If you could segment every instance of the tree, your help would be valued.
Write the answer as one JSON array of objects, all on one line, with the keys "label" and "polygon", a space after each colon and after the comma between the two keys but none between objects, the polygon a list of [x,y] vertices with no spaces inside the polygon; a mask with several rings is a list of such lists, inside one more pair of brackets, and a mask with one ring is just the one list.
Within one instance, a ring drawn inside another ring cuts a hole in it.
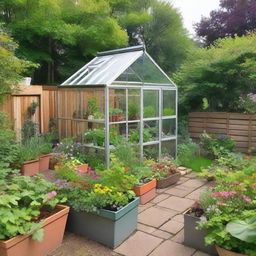
[{"label": "tree", "polygon": [[248,31],[252,31],[256,29],[256,0],[220,0],[220,9],[212,11],[210,14],[210,17],[203,17],[201,21],[195,25],[197,35],[203,39],[206,45],[212,44],[216,39],[220,38],[229,37],[233,37],[236,35],[240,36],[245,35]]},{"label": "tree", "polygon": [[250,34],[243,37],[227,38],[217,40],[214,45],[208,48],[196,48],[190,52],[189,57],[174,76],[175,81],[179,85],[180,101],[180,110],[184,113],[197,110],[202,110],[204,105],[208,105],[208,110],[213,111],[239,111],[238,101],[241,96],[256,92],[256,34]]},{"label": "tree", "polygon": [[120,17],[120,22],[127,32],[129,37],[129,45],[145,44],[148,51],[151,55],[160,65],[166,72],[171,72],[176,71],[179,66],[186,56],[188,49],[192,46],[192,42],[188,37],[187,32],[183,27],[181,15],[178,12],[171,4],[154,0],[135,1],[133,0],[128,13]]},{"label": "tree", "polygon": [[32,68],[34,68],[37,66],[30,62],[20,59],[15,56],[15,51],[18,46],[6,32],[0,27],[0,104],[2,103],[7,95],[17,91],[19,88],[18,84],[22,78],[22,74]]},{"label": "tree", "polygon": [[34,75],[34,82],[39,83],[55,83],[58,81],[62,81],[95,55],[97,51],[120,47],[127,44],[127,37],[126,32],[122,30],[115,19],[110,16],[111,10],[110,6],[107,0],[77,0],[79,1],[71,0],[10,0],[2,0],[0,12],[0,16],[12,33],[13,37],[18,41],[21,46],[17,53],[22,57],[41,64],[40,68]]}]

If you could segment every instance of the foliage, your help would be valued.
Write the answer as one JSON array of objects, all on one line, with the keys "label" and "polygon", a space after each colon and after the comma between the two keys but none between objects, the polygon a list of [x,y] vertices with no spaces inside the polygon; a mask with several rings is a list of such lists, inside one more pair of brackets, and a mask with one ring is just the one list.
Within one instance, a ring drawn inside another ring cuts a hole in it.
[{"label": "foliage", "polygon": [[18,150],[15,137],[15,133],[11,128],[11,124],[7,116],[4,112],[0,112],[0,163],[5,163],[8,165],[14,162],[15,162],[18,157]]},{"label": "foliage", "polygon": [[200,172],[202,171],[202,169],[212,165],[213,161],[210,159],[205,157],[199,156],[197,156],[192,160],[193,161],[185,165],[184,166],[192,169],[193,171]]},{"label": "foliage", "polygon": [[192,42],[188,37],[187,33],[182,24],[182,19],[180,13],[174,8],[172,4],[161,1],[151,0],[140,1],[132,0],[128,9],[121,13],[120,18],[120,22],[126,30],[129,37],[129,44],[132,45],[145,44],[148,52],[166,72],[173,72],[177,69],[186,56],[187,50],[192,46]]},{"label": "foliage", "polygon": [[20,59],[15,55],[15,51],[17,50],[18,46],[13,40],[3,29],[0,22],[0,71],[1,69],[0,78],[0,104],[2,104],[6,96],[7,95],[18,91],[20,85],[18,85],[22,78],[22,74],[30,68],[33,67],[37,67],[37,66],[27,61]]},{"label": "foliage", "polygon": [[143,117],[146,118],[155,117],[156,115],[156,109],[152,106],[148,106],[144,108],[144,113]]},{"label": "foliage", "polygon": [[88,1],[84,0],[78,1],[56,0],[31,0],[28,5],[26,1],[13,0],[12,2],[5,0],[1,2],[0,22],[4,22],[6,27],[11,31],[15,39],[22,46],[18,52],[19,56],[23,56],[27,59],[40,63],[40,69],[35,74],[35,83],[43,84],[55,83],[60,80],[62,81],[92,58],[98,51],[121,47],[127,45],[127,34],[118,24],[117,19],[112,14],[110,1],[106,0],[98,1],[94,0]]},{"label": "foliage", "polygon": [[186,166],[187,166],[198,156],[199,148],[198,144],[194,143],[191,139],[182,144],[178,144],[177,153],[177,157],[176,161],[177,165]]},{"label": "foliage", "polygon": [[241,111],[238,103],[240,97],[255,92],[256,82],[256,34],[251,33],[244,37],[227,38],[218,40],[215,44],[207,48],[196,48],[190,51],[186,60],[177,73],[173,77],[175,81],[179,86],[180,98],[179,103],[181,112],[186,113],[194,111],[202,110],[203,104],[203,100],[207,100],[208,104],[208,111],[219,111],[234,112]]},{"label": "foliage", "polygon": [[39,124],[29,119],[26,119],[24,123],[22,129],[22,139],[23,143],[30,139],[32,137],[38,136],[39,134]]},{"label": "foliage", "polygon": [[235,146],[235,142],[231,139],[224,135],[208,135],[207,133],[203,133],[200,137],[200,144],[202,147],[210,156],[219,157],[223,156],[233,151]]},{"label": "foliage", "polygon": [[82,186],[77,185],[73,186],[73,184],[67,183],[66,187],[59,190],[60,196],[64,196],[68,198],[67,204],[71,206],[75,211],[83,211],[97,213],[101,209],[105,209],[115,211],[117,211],[129,203],[129,201],[133,199],[135,195],[134,192],[129,190],[124,192],[120,192],[117,188],[100,184],[100,183],[95,184],[91,189],[86,189]]},{"label": "foliage", "polygon": [[0,183],[2,192],[0,202],[0,226],[1,228],[0,239],[8,239],[20,235],[34,233],[33,238],[38,240],[42,240],[42,236],[38,236],[42,232],[38,231],[41,227],[40,210],[51,212],[55,207],[57,203],[66,201],[65,199],[59,200],[56,198],[55,185],[46,181],[40,176],[28,177],[30,176],[19,176],[10,174],[15,171],[5,170],[1,170],[1,175],[2,175]]},{"label": "foliage", "polygon": [[242,220],[235,220],[231,221],[227,224],[226,229],[232,236],[237,238],[243,241],[250,243],[252,243],[256,241],[256,216],[253,217],[248,219]]},{"label": "foliage", "polygon": [[178,172],[174,164],[173,160],[167,157],[161,159],[157,162],[152,160],[148,160],[144,161],[148,164],[148,166],[152,168],[153,172],[153,177],[159,180],[162,179],[166,178],[171,175],[175,174]]},{"label": "foliage", "polygon": [[256,94],[250,93],[243,97],[240,97],[239,102],[239,108],[246,113],[252,114],[256,114]]},{"label": "foliage", "polygon": [[[216,177],[216,186],[210,191],[206,192],[205,196],[201,197],[201,205],[203,205],[204,210],[204,214],[199,224],[199,228],[207,229],[207,235],[205,239],[206,244],[215,244],[233,252],[241,253],[251,255],[255,255],[255,239],[250,241],[250,233],[253,237],[253,218],[255,218],[255,214],[256,204],[255,200],[256,194],[256,177],[255,173],[246,173],[242,171],[228,172],[220,171]],[[247,224],[250,219],[252,230],[249,230]]]},{"label": "foliage", "polygon": [[137,120],[139,119],[140,111],[139,112],[140,108],[139,103],[135,101],[131,101],[133,102],[129,102],[128,111],[128,119],[131,120]]},{"label": "foliage", "polygon": [[233,37],[236,35],[240,36],[247,35],[248,31],[252,31],[256,29],[256,25],[255,7],[256,9],[255,1],[251,0],[242,1],[238,0],[234,1],[224,0],[220,0],[220,8],[211,12],[209,17],[203,17],[199,23],[195,25],[197,35],[203,38],[206,45],[212,44],[215,40],[219,38],[223,38],[229,36]]},{"label": "foliage", "polygon": [[170,108],[164,108],[163,112],[163,116],[170,116],[175,115],[175,113],[174,109]]},{"label": "foliage", "polygon": [[123,163],[113,155],[111,157],[111,165],[109,170],[104,170],[106,171],[101,172],[101,182],[103,185],[117,188],[117,190],[121,192],[125,192],[132,189],[135,184],[138,184],[137,178],[135,176],[131,175],[127,172]]},{"label": "foliage", "polygon": [[99,108],[96,104],[96,97],[90,97],[88,101],[87,110],[86,112],[87,116],[92,115],[93,115],[100,110],[99,109]]},{"label": "foliage", "polygon": [[118,115],[123,113],[123,110],[119,108],[110,108],[109,110],[109,114],[112,115]]},{"label": "foliage", "polygon": [[36,110],[40,105],[39,102],[34,101],[33,100],[31,104],[28,108],[28,113],[30,118],[31,117],[35,114]]},{"label": "foliage", "polygon": [[83,179],[77,168],[78,166],[82,164],[80,161],[72,157],[63,162],[56,165],[55,166],[56,176],[61,179],[64,179],[68,181],[79,181],[83,180]]}]

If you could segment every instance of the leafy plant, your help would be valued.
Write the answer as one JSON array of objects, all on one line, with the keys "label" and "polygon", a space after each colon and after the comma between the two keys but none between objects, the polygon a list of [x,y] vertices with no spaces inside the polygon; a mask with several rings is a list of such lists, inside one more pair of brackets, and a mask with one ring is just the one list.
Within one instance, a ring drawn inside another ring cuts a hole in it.
[{"label": "leafy plant", "polygon": [[35,114],[36,110],[40,105],[39,102],[34,101],[33,100],[31,104],[28,108],[28,113],[30,118],[31,117]]},{"label": "leafy plant", "polygon": [[256,241],[256,216],[243,220],[235,220],[231,221],[227,224],[226,229],[232,236],[237,238],[245,242],[252,243]]},{"label": "leafy plant", "polygon": [[95,114],[93,113],[99,112],[99,108],[96,104],[97,100],[96,101],[96,97],[90,97],[88,101],[87,110],[86,114],[88,115],[86,116],[93,115]]},{"label": "leafy plant", "polygon": [[123,113],[123,110],[119,108],[110,108],[109,110],[109,114],[112,115],[118,115]]},{"label": "leafy plant", "polygon": [[176,161],[177,165],[187,166],[198,156],[199,148],[198,144],[194,143],[191,139],[186,142],[187,143],[179,144],[178,146],[177,153],[177,157]]},{"label": "leafy plant", "polygon": [[148,106],[144,108],[144,118],[146,118],[155,117],[156,115],[156,109],[152,106]]},{"label": "leafy plant", "polygon": [[28,177],[30,176],[19,176],[11,174],[15,171],[9,170],[1,170],[2,178],[0,182],[1,187],[0,210],[0,226],[1,228],[0,239],[8,239],[18,235],[33,234],[32,238],[42,241],[43,232],[39,229],[42,227],[40,213],[42,211],[51,213],[55,207],[57,203],[66,201],[63,197],[62,200],[57,199],[55,189],[55,184],[45,181],[45,179],[40,176]]},{"label": "leafy plant", "polygon": [[239,100],[239,108],[246,113],[252,114],[256,114],[256,94],[250,93],[248,94],[244,97],[240,97]]},{"label": "leafy plant", "polygon": [[39,124],[29,119],[26,119],[24,123],[22,129],[22,142],[24,143],[32,137],[38,136],[39,134]]},{"label": "leafy plant", "polygon": [[128,119],[131,120],[135,120],[139,119],[140,112],[139,114],[140,107],[139,104],[135,101],[132,102],[129,102],[128,111]]},{"label": "leafy plant", "polygon": [[164,116],[170,116],[175,115],[175,111],[171,108],[164,108],[163,113]]}]

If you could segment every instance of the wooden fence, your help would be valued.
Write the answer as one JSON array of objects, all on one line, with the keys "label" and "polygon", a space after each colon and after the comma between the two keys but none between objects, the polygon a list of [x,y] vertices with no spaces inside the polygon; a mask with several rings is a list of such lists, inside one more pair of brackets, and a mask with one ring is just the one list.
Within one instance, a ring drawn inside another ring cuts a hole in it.
[{"label": "wooden fence", "polygon": [[38,102],[39,106],[36,111],[32,118],[36,122],[40,125],[39,126],[40,132],[44,133],[48,132],[50,119],[53,119],[57,117],[57,87],[47,86],[36,86],[22,86],[19,93],[8,96],[6,101],[0,107],[0,111],[3,111],[7,113],[13,123],[13,127],[19,137],[24,122],[28,117],[28,109],[32,102]]},{"label": "wooden fence", "polygon": [[237,151],[242,152],[247,152],[249,151],[256,152],[256,115],[251,114],[214,112],[210,113],[206,112],[193,112],[189,114],[189,131],[191,138],[197,139],[204,131],[210,134],[223,134],[227,135],[231,138],[236,142]]}]

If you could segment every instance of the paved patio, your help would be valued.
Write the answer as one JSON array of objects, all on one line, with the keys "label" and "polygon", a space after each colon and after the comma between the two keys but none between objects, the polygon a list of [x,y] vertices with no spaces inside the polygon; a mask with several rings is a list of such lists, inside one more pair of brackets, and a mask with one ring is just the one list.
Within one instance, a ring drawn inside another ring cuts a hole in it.
[{"label": "paved patio", "polygon": [[182,177],[178,184],[175,185],[166,189],[159,189],[157,192],[158,194],[153,201],[145,205],[139,207],[138,225],[137,230],[134,234],[130,236],[127,240],[114,250],[112,250],[91,240],[68,233],[66,233],[62,246],[49,256],[115,256],[119,255],[128,256],[209,256],[209,255],[183,245],[184,234],[183,229],[183,212],[193,204],[194,200],[199,198],[200,193],[208,188],[211,184],[197,178],[195,173],[191,173]]}]

